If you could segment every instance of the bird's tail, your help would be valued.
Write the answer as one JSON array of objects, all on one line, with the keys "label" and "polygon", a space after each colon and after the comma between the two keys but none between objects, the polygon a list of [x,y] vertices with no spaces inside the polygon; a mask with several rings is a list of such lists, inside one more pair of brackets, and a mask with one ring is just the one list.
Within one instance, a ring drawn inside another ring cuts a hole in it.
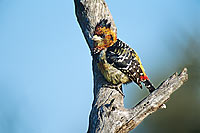
[{"label": "bird's tail", "polygon": [[146,79],[148,80],[146,80],[143,82],[145,86],[149,91],[151,94],[155,89],[155,88],[151,82],[149,81],[151,80]]}]

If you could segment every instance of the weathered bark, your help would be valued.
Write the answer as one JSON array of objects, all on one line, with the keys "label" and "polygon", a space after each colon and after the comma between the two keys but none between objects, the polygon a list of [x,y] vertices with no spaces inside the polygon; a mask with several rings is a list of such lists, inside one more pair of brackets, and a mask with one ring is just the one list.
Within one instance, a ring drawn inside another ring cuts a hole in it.
[{"label": "weathered bark", "polygon": [[[123,97],[117,90],[106,87],[101,87],[107,83],[107,82],[102,75],[98,69],[96,63],[96,61],[93,57],[92,64],[93,68],[94,84],[94,100],[92,105],[92,109],[90,113],[89,121],[89,125],[88,132],[92,133],[97,132],[107,133],[107,132],[111,133],[118,132],[127,132],[135,128],[139,124],[141,123],[143,119],[160,108],[169,98],[171,94],[181,86],[188,78],[187,69],[185,68],[178,76],[177,72],[165,81],[152,93],[140,102],[134,107],[132,109],[128,109],[124,108]],[[94,29],[96,25],[100,20],[104,19],[108,19],[109,22],[111,22],[112,26],[111,28],[116,32],[117,32],[113,19],[109,10],[104,0],[74,0],[75,4],[75,8],[76,16],[89,47],[91,50],[93,47],[93,42],[91,39],[93,35]]]}]

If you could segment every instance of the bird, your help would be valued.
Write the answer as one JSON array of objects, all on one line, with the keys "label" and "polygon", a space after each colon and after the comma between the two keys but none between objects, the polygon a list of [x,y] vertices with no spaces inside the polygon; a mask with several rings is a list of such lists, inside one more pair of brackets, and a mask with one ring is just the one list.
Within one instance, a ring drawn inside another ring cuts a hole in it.
[{"label": "bird", "polygon": [[144,70],[144,68],[138,55],[130,46],[121,40],[117,38],[117,34],[111,29],[111,24],[110,22],[109,24],[107,19],[102,19],[95,27],[92,39],[93,41],[94,47],[92,50],[92,54],[97,60],[97,64],[98,68],[102,74],[109,84],[109,88],[111,85],[113,88],[117,88],[118,91],[123,95],[124,95],[122,91],[122,84],[127,84],[132,82],[136,83],[142,90],[142,84],[140,83],[144,83],[145,86],[149,91],[151,94],[155,89],[155,88],[149,79],[147,75]]}]

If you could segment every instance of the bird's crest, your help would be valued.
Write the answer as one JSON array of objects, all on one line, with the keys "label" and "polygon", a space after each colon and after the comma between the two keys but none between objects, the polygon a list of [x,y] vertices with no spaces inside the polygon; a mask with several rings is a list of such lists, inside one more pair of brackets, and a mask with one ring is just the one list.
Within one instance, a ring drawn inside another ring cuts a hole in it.
[{"label": "bird's crest", "polygon": [[110,22],[109,24],[107,19],[101,19],[103,20],[99,20],[101,21],[97,24],[95,29],[99,27],[103,27],[102,28],[104,27],[109,28],[111,27],[111,23]]}]

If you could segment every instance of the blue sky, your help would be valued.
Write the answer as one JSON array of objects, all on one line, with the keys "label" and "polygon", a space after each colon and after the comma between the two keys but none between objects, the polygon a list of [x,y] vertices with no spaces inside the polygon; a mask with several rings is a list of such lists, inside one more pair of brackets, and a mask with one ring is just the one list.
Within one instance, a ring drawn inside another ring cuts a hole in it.
[{"label": "blue sky", "polygon": [[[74,11],[74,5],[73,0],[2,0],[0,2],[0,132],[5,133],[45,133],[86,132],[88,125],[88,116],[90,111],[93,98],[93,82],[91,64],[91,56],[88,48],[76,19]],[[126,42],[137,51],[140,56],[148,74],[153,76],[157,69],[162,68],[167,69],[169,61],[175,61],[167,48],[168,43],[167,39],[175,37],[179,39],[179,33],[182,28],[188,32],[192,32],[191,26],[200,23],[200,2],[197,0],[155,0],[149,1],[145,0],[119,1],[107,1],[108,5],[118,28],[118,34],[119,38]],[[127,90],[128,96],[134,96],[134,93],[130,94]]]}]

